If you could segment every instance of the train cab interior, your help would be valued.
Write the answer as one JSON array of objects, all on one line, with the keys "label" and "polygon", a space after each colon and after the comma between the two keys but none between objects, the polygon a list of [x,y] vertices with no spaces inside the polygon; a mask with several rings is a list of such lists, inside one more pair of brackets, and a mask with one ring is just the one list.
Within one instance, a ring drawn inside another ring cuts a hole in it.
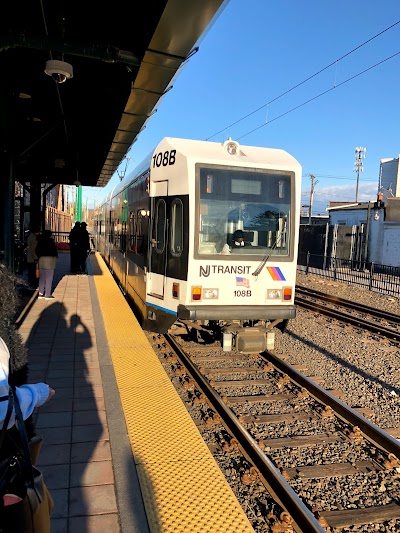
[{"label": "train cab interior", "polygon": [[222,225],[219,223],[207,225],[205,217],[199,236],[199,245],[198,250],[199,254],[262,255],[269,249],[274,251],[274,255],[284,255],[288,253],[289,237],[288,233],[289,229],[288,218],[286,214],[282,213],[273,213],[272,216],[265,216],[263,222],[258,224],[256,230],[250,220],[236,219],[234,222],[228,215],[228,221],[223,224],[225,231],[221,232],[216,229]]}]

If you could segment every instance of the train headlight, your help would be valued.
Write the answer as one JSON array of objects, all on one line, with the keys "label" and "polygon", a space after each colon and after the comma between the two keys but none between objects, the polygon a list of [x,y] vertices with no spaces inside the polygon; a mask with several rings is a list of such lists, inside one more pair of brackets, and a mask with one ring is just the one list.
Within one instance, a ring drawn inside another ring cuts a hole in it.
[{"label": "train headlight", "polygon": [[267,292],[267,299],[281,300],[282,298],[282,291],[279,289],[268,289]]},{"label": "train headlight", "polygon": [[203,291],[203,298],[206,299],[210,300],[211,299],[218,299],[219,297],[219,290],[215,288],[204,288]]},{"label": "train headlight", "polygon": [[200,301],[201,299],[202,292],[202,288],[200,287],[192,287],[191,293],[192,295],[192,301]]},{"label": "train headlight", "polygon": [[238,155],[239,153],[239,143],[235,141],[231,140],[231,138],[228,139],[228,140],[223,143],[223,147],[225,148],[229,155]]}]

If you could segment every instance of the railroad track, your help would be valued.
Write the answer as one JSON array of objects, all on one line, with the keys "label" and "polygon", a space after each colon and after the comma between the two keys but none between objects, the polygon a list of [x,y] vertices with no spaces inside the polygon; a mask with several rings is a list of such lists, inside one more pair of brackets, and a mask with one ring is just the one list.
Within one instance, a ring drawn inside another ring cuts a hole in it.
[{"label": "railroad track", "polygon": [[[398,441],[373,424],[358,412],[347,406],[312,380],[271,353],[248,355],[225,352],[213,345],[201,346],[188,342],[172,335],[162,336],[153,334],[152,340],[153,345],[185,403],[195,410],[200,431],[204,431],[212,440],[219,431],[209,429],[210,425],[222,423],[230,437],[221,438],[224,444],[208,443],[219,456],[223,449],[232,449],[231,442],[237,444],[249,465],[243,474],[243,463],[239,463],[242,469],[241,480],[261,482],[274,501],[271,531],[293,531],[300,532],[343,531],[356,525],[359,531],[376,531],[375,524],[393,524],[400,529],[400,510],[397,485],[400,469],[400,446]],[[256,531],[266,531],[253,517],[265,518],[271,514],[266,505],[265,510],[258,508],[248,515]]]},{"label": "railroad track", "polygon": [[[299,306],[329,317],[342,321],[346,323],[369,331],[399,342],[400,340],[400,319],[399,315],[387,312],[318,291],[300,286],[296,286],[295,304]],[[392,327],[387,327],[388,323]]]}]

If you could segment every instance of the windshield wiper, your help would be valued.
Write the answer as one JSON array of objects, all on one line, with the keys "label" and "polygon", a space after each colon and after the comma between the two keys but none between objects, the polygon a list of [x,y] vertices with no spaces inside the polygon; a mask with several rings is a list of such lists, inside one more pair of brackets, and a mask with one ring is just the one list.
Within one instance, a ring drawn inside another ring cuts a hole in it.
[{"label": "windshield wiper", "polygon": [[260,273],[267,262],[273,251],[277,246],[280,241],[281,234],[279,233],[276,238],[270,249],[269,249],[257,268],[252,274],[253,276],[257,277]]}]

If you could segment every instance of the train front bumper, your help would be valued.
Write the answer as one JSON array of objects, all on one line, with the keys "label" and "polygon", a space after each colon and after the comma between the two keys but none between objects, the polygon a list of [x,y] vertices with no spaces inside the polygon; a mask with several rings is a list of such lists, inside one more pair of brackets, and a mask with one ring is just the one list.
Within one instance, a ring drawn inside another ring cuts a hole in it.
[{"label": "train front bumper", "polygon": [[296,318],[296,309],[295,305],[290,305],[252,306],[248,305],[236,306],[219,305],[215,306],[205,305],[185,305],[179,304],[177,311],[177,315],[179,319],[186,320],[269,320],[287,320]]}]

